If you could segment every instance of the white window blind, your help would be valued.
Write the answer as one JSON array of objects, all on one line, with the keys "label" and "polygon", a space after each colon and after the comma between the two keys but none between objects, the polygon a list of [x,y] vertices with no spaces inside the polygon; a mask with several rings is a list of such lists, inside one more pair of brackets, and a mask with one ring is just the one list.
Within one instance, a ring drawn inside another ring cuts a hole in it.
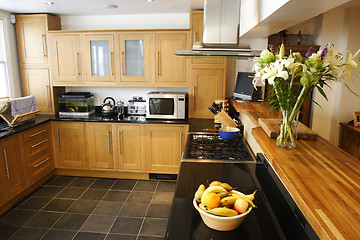
[{"label": "white window blind", "polygon": [[10,96],[9,85],[9,81],[7,65],[7,60],[5,48],[5,43],[4,28],[3,19],[0,19],[0,97]]}]

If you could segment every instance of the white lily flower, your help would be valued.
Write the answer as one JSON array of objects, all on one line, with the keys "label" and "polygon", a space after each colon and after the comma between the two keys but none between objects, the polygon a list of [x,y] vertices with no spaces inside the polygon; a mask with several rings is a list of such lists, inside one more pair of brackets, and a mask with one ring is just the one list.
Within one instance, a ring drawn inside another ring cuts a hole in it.
[{"label": "white lily flower", "polygon": [[262,75],[262,79],[264,82],[267,78],[269,84],[271,85],[275,84],[274,83],[275,78],[279,77],[284,79],[285,80],[289,78],[288,72],[283,70],[284,69],[284,65],[278,60],[270,64],[270,66],[264,68],[264,72],[266,72]]}]

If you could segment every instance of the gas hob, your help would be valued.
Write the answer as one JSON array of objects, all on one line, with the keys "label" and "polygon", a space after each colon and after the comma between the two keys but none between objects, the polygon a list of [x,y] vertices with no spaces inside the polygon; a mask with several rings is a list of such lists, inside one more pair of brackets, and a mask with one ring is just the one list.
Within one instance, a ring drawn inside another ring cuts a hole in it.
[{"label": "gas hob", "polygon": [[254,158],[250,152],[248,147],[240,135],[237,139],[231,140],[225,140],[220,138],[218,134],[200,133],[189,133],[185,153],[183,161],[203,161],[207,160],[214,161],[254,161]]}]

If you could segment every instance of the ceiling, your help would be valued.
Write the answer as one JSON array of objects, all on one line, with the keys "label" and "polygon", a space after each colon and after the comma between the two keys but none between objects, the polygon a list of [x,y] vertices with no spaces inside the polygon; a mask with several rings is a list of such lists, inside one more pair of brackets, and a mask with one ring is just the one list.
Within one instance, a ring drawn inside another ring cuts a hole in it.
[{"label": "ceiling", "polygon": [[[153,2],[147,2],[144,0],[0,0],[0,10],[2,10],[13,13],[50,13],[58,15],[100,15],[109,14],[113,15],[122,14],[148,14],[171,13],[187,13],[192,9],[203,9],[204,0],[153,0]],[[116,8],[104,8],[109,5],[114,5],[119,6]],[[50,1],[54,3],[53,5],[46,5],[45,1]]]}]

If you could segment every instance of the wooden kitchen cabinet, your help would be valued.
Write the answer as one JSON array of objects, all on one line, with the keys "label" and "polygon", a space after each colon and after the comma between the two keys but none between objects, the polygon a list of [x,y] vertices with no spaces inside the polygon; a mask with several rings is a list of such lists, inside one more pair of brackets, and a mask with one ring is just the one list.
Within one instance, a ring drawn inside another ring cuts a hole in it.
[{"label": "wooden kitchen cabinet", "polygon": [[101,84],[116,83],[118,74],[117,73],[115,54],[115,37],[114,33],[92,33],[90,34],[84,33],[82,43],[83,43],[84,59],[85,81],[86,82],[96,83]]},{"label": "wooden kitchen cabinet", "polygon": [[147,171],[155,173],[177,174],[179,169],[180,164],[185,145],[186,137],[188,126],[182,125],[163,125],[165,124],[151,125],[150,124],[145,126],[145,149],[146,157]]},{"label": "wooden kitchen cabinet", "polygon": [[114,124],[113,138],[114,146],[114,150],[115,158],[118,163],[118,170],[123,171],[139,172],[144,170],[142,162],[142,154],[143,148],[141,140],[141,126],[136,124]]},{"label": "wooden kitchen cabinet", "polygon": [[90,169],[113,170],[115,169],[114,161],[113,144],[113,140],[112,123],[86,123],[86,146],[88,155],[89,165]]},{"label": "wooden kitchen cabinet", "polygon": [[120,58],[120,82],[128,82],[132,83],[137,82],[147,82],[151,81],[151,73],[152,73],[150,65],[151,60],[150,55],[150,33],[135,33],[133,32],[129,33],[119,33],[119,42],[120,52],[119,56]]},{"label": "wooden kitchen cabinet", "polygon": [[37,109],[39,109],[43,113],[52,114],[53,112],[52,93],[52,89],[50,83],[50,68],[30,68],[26,67],[26,68],[20,68],[22,83],[23,96],[27,96],[31,95],[35,96],[36,100]]},{"label": "wooden kitchen cabinet", "polygon": [[85,134],[84,123],[80,122],[52,122],[53,143],[53,150],[55,159],[56,167],[59,168],[82,169],[87,169],[88,165],[86,156],[85,139]]},{"label": "wooden kitchen cabinet", "polygon": [[160,84],[177,85],[186,84],[187,70],[187,59],[184,57],[174,55],[175,50],[188,48],[188,32],[184,31],[184,32],[158,32],[154,33],[155,43],[155,56],[154,60],[155,64],[155,84],[160,85]]},{"label": "wooden kitchen cabinet", "polygon": [[340,123],[341,128],[339,142],[339,148],[343,149],[346,152],[358,159],[360,159],[360,127],[355,127],[352,125],[348,123]]},{"label": "wooden kitchen cabinet", "polygon": [[23,150],[24,152],[24,156],[27,168],[29,183],[31,185],[35,183],[44,177],[49,174],[55,169],[53,156],[52,151],[52,147],[51,130],[50,123],[45,123],[38,126],[25,131],[22,135],[24,146]]},{"label": "wooden kitchen cabinet", "polygon": [[192,118],[213,118],[213,114],[209,111],[208,106],[209,108],[216,99],[225,99],[225,68],[220,68],[216,69],[215,67],[211,68],[201,67],[197,68],[192,66],[189,87],[189,116]]},{"label": "wooden kitchen cabinet", "polygon": [[18,49],[19,61],[20,65],[27,64],[48,64],[49,62],[47,35],[47,30],[57,30],[61,29],[61,22],[59,17],[47,14],[30,14],[28,15],[16,15],[16,25],[17,45]]},{"label": "wooden kitchen cabinet", "polygon": [[76,33],[60,33],[62,34],[51,33],[49,36],[51,51],[53,67],[53,85],[65,86],[68,85],[78,85],[84,82],[83,78],[82,63],[82,54],[81,49],[80,34]]},{"label": "wooden kitchen cabinet", "polygon": [[196,10],[194,11],[190,11],[190,25],[192,41],[193,43],[198,42],[202,43],[203,41],[203,30],[204,14],[203,10]]},{"label": "wooden kitchen cabinet", "polygon": [[22,154],[21,147],[21,138],[20,134],[17,134],[0,141],[0,180],[2,188],[1,195],[3,195],[4,202],[11,199],[20,193],[27,188],[28,184],[27,180],[26,167]]}]

